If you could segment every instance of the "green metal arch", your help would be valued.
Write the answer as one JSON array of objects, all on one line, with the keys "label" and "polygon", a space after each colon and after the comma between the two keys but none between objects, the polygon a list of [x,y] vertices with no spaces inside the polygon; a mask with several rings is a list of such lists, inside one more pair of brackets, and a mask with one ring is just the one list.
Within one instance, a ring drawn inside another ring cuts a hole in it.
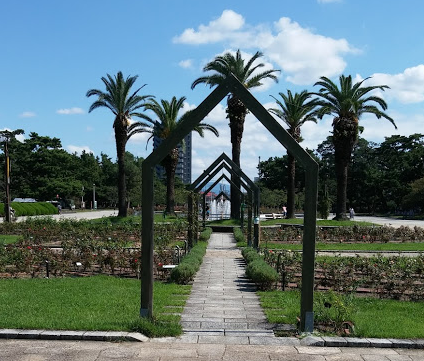
[{"label": "green metal arch", "polygon": [[235,77],[231,73],[225,81],[212,91],[210,95],[195,109],[194,109],[166,140],[144,160],[142,167],[142,175],[143,179],[142,190],[143,207],[142,212],[142,259],[143,265],[141,281],[141,301],[140,316],[153,317],[153,241],[154,237],[153,216],[153,176],[154,168],[196,125],[200,123],[219,102],[229,93],[235,94],[255,116],[285,148],[289,150],[293,155],[303,166],[305,170],[305,197],[304,220],[303,253],[301,301],[301,320],[300,327],[301,331],[313,332],[313,298],[314,276],[315,248],[316,216],[317,194],[318,165],[309,155]]}]

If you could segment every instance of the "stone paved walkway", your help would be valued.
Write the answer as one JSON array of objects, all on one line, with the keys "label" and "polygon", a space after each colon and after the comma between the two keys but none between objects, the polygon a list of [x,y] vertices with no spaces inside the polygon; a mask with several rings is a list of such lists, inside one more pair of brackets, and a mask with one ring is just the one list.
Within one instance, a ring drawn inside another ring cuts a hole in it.
[{"label": "stone paved walkway", "polygon": [[266,318],[259,303],[259,299],[255,293],[256,287],[245,276],[245,265],[240,251],[235,246],[233,235],[229,233],[213,233],[210,239],[206,254],[201,267],[194,281],[192,291],[182,314],[182,324],[185,335],[191,338],[193,342],[232,343],[245,344],[264,343],[266,339],[275,339],[271,324],[266,323]]}]

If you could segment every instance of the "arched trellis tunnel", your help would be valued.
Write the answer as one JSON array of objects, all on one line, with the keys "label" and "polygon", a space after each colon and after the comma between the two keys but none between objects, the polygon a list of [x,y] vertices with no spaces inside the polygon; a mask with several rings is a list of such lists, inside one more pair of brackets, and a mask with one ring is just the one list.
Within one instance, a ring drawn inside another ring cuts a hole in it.
[{"label": "arched trellis tunnel", "polygon": [[[259,189],[241,169],[224,153],[223,153],[193,182],[188,189],[196,193],[198,192],[214,178],[220,171],[224,169],[231,174],[238,177],[244,186],[244,188],[252,193],[253,217],[259,219]],[[260,235],[258,223],[255,223],[253,236],[255,249],[259,246],[259,237]],[[189,195],[189,209],[192,209],[192,199]],[[249,215],[248,222],[249,231],[251,227],[251,215]],[[193,243],[190,238],[194,236],[189,231],[189,245]],[[248,245],[251,246],[251,238],[249,232],[248,236]],[[230,183],[234,184],[231,180]]]},{"label": "arched trellis tunnel", "polygon": [[153,195],[154,187],[153,183],[155,166],[160,163],[171,150],[176,147],[187,134],[208,115],[211,110],[229,93],[235,94],[252,113],[269,131],[303,166],[305,170],[305,192],[304,225],[302,262],[301,315],[300,331],[313,332],[313,301],[314,279],[315,245],[318,165],[310,156],[267,111],[238,80],[235,76],[230,75],[195,109],[187,116],[167,139],[145,159],[142,165],[142,175],[143,179],[142,190],[142,252],[141,301],[140,316],[145,317],[153,317],[153,266],[154,236],[154,210]]},{"label": "arched trellis tunnel", "polygon": [[[237,186],[226,174],[222,174],[212,185],[203,192],[202,199],[202,215],[203,227],[205,227],[206,215],[206,199],[207,195],[221,180],[225,180],[237,190],[242,197],[242,204],[244,204],[244,194],[241,190],[237,188]],[[242,180],[241,185],[246,191],[248,195],[248,224],[249,222],[247,235],[248,239],[247,242],[250,247],[251,243],[251,229],[252,207],[253,193],[247,186]],[[241,216],[241,227],[243,231],[244,225],[244,209],[242,209]],[[219,195],[214,198],[216,199],[219,198]]]}]

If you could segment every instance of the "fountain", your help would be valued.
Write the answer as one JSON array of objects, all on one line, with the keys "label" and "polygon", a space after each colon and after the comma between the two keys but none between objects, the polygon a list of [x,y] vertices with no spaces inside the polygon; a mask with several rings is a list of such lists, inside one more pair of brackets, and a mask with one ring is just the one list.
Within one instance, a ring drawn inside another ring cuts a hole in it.
[{"label": "fountain", "polygon": [[212,220],[229,219],[230,217],[231,205],[231,201],[227,200],[222,197],[219,197],[221,198],[217,200],[213,200],[210,204],[210,214],[209,219]]}]

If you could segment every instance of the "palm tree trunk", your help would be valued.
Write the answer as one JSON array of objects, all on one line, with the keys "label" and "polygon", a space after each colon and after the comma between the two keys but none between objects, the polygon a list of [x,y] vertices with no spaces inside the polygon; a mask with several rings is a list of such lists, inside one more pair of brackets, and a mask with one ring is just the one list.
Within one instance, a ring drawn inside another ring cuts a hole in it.
[{"label": "palm tree trunk", "polygon": [[127,139],[127,131],[122,121],[117,120],[114,124],[116,145],[118,162],[118,217],[127,217],[126,192],[125,164],[125,151]]},{"label": "palm tree trunk", "polygon": [[287,196],[287,218],[295,218],[295,172],[296,162],[294,156],[290,153],[288,151],[288,173]]},{"label": "palm tree trunk", "polygon": [[347,219],[346,213],[348,168],[353,148],[357,140],[358,124],[356,119],[344,118],[335,118],[333,122],[333,141],[335,152],[335,166],[337,185],[336,215],[335,220],[343,220]]},{"label": "palm tree trunk", "polygon": [[178,148],[174,148],[171,153],[166,156],[164,160],[164,164],[166,175],[167,188],[166,199],[166,208],[165,212],[168,214],[174,214],[175,212],[174,205],[175,207],[175,175],[178,162],[178,157],[179,155]]},{"label": "palm tree trunk", "polygon": [[335,164],[337,187],[336,214],[335,220],[343,220],[347,219],[346,213],[347,191],[348,166],[349,160],[346,161],[345,157],[341,154],[339,154],[344,152],[336,147],[335,150]]},{"label": "palm tree trunk", "polygon": [[[244,123],[247,112],[247,109],[243,103],[236,97],[233,95],[228,98],[228,117],[230,121],[230,125],[232,149],[232,161],[240,168],[240,164],[241,144],[244,127]],[[231,219],[240,219],[240,208],[241,204],[240,195],[240,177],[232,174],[231,179],[235,186],[231,185]]]}]

